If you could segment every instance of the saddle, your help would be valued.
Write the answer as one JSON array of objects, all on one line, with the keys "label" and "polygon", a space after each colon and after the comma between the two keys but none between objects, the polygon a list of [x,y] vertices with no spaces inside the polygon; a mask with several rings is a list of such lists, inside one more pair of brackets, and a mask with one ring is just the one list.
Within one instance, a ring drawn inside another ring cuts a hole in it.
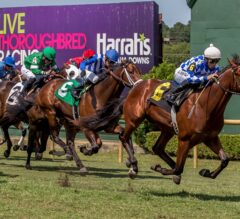
[{"label": "saddle", "polygon": [[171,81],[165,81],[159,85],[154,91],[154,92],[150,98],[149,97],[149,102],[153,103],[153,104],[163,108],[167,111],[169,112],[171,111],[171,107],[174,106],[176,111],[178,111],[181,105],[184,101],[194,90],[194,88],[190,87],[188,87],[184,89],[180,92],[173,95],[177,95],[175,99],[174,103],[172,103],[168,101],[170,95],[171,97],[172,93],[172,90],[176,90],[174,89],[178,86],[175,82]]}]

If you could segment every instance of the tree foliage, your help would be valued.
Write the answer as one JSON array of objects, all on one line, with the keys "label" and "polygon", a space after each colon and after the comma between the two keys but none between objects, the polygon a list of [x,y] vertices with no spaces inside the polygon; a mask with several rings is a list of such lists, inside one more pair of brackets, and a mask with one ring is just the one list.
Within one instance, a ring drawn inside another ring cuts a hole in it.
[{"label": "tree foliage", "polygon": [[165,80],[163,79],[171,80],[173,79],[173,75],[175,70],[175,65],[164,61],[164,62],[158,65],[159,66],[154,66],[150,71],[149,73],[144,75],[143,78],[144,79],[158,79]]},{"label": "tree foliage", "polygon": [[163,49],[163,60],[167,62],[167,63],[171,63],[178,67],[181,63],[189,58],[190,58],[190,47],[189,43],[183,42],[177,42],[179,43],[168,44],[164,44]]}]

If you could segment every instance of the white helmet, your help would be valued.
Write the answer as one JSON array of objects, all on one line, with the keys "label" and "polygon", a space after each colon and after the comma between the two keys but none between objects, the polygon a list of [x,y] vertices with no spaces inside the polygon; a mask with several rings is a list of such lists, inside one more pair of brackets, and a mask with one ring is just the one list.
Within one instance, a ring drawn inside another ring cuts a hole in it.
[{"label": "white helmet", "polygon": [[210,45],[209,47],[205,49],[204,54],[205,57],[211,59],[221,59],[221,53],[219,49],[213,46],[215,45],[211,44]]}]

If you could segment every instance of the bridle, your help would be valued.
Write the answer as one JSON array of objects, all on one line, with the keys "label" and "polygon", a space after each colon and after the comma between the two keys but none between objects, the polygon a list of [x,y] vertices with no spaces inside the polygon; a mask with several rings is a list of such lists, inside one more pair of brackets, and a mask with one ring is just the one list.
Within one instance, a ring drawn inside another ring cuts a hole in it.
[{"label": "bridle", "polygon": [[[142,79],[140,79],[134,82],[134,81],[130,75],[131,73],[130,74],[127,70],[127,66],[132,63],[130,62],[129,62],[125,64],[121,67],[123,68],[120,74],[120,76],[117,76],[114,72],[113,70],[108,71],[109,74],[116,80],[120,82],[125,86],[132,88],[132,87],[137,86],[135,85],[142,81]],[[123,79],[125,74],[125,77],[126,75],[127,81]]]},{"label": "bridle", "polygon": [[[240,92],[233,91],[226,88],[222,85],[219,79],[220,78],[213,78],[214,82],[216,82],[217,85],[226,93],[232,94],[235,95],[240,95]],[[232,66],[231,68],[232,72],[231,70],[233,77],[233,81],[238,81],[240,84],[240,78],[235,79],[237,78],[235,77],[240,77],[240,66]]]}]

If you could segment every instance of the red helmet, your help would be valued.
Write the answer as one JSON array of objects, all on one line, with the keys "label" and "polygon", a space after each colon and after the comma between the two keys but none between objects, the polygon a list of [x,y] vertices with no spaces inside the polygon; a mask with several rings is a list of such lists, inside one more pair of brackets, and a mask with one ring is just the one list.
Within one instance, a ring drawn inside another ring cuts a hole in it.
[{"label": "red helmet", "polygon": [[95,55],[97,53],[95,51],[91,49],[88,49],[84,51],[83,54],[83,58],[87,59]]}]

